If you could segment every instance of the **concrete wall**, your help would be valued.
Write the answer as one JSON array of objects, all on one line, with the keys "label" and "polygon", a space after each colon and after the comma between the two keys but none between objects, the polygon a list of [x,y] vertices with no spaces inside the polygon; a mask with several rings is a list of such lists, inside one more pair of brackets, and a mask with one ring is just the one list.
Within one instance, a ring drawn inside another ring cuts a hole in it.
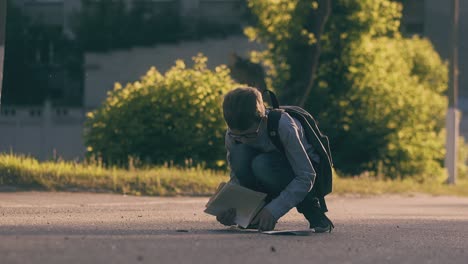
[{"label": "concrete wall", "polygon": [[136,81],[147,72],[151,66],[155,66],[162,73],[166,71],[174,65],[175,60],[180,59],[184,60],[188,66],[191,65],[191,58],[201,52],[208,57],[208,67],[213,68],[221,64],[228,64],[229,60],[230,54],[234,52],[247,58],[250,51],[254,49],[261,48],[259,45],[249,42],[245,36],[239,36],[232,36],[225,39],[208,39],[200,41],[183,42],[178,44],[166,45],[144,48],[135,48],[128,50],[116,51],[108,53],[88,53],[85,57],[85,91],[84,100],[86,109],[93,109],[99,106],[106,96],[107,92],[112,89],[115,82],[125,83]]},{"label": "concrete wall", "polygon": [[84,157],[85,150],[82,135],[82,128],[84,113],[82,109],[64,108],[54,108],[47,104],[43,107],[2,107],[0,114],[0,153],[5,152],[10,152],[30,155],[41,160],[46,160],[60,157],[66,160],[71,160],[80,159]]},{"label": "concrete wall", "polygon": [[208,63],[210,68],[223,64],[228,64],[230,53],[235,52],[240,55],[247,56],[250,50],[261,47],[250,42],[244,36],[234,36],[224,39],[213,39],[181,43],[177,45],[164,45],[151,48],[138,48],[101,54],[86,54],[85,105],[85,109],[61,108],[54,108],[49,105],[42,107],[32,107],[24,108],[14,107],[2,108],[0,113],[0,152],[9,152],[29,154],[44,161],[53,157],[55,149],[56,155],[68,160],[84,157],[85,149],[82,137],[85,112],[97,108],[105,98],[108,90],[112,89],[115,82],[120,82],[124,83],[136,81],[152,66],[156,66],[161,72],[165,72],[173,65],[176,59],[184,59],[190,65],[191,58],[201,51],[209,58]]}]

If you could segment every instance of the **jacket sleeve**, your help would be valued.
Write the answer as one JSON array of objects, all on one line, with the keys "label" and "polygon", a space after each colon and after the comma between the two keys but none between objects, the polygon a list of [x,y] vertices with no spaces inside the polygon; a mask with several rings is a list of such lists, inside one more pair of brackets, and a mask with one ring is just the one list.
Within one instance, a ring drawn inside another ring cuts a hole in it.
[{"label": "jacket sleeve", "polygon": [[302,127],[299,121],[295,121],[289,114],[282,114],[279,122],[278,133],[281,141],[284,147],[285,154],[294,172],[294,177],[293,179],[280,194],[280,195],[271,201],[266,207],[277,220],[302,201],[311,189],[315,181],[316,173],[311,163],[304,146],[300,139],[304,132]]},{"label": "jacket sleeve", "polygon": [[[229,136],[227,132],[226,131],[225,138],[226,157],[226,160],[229,168],[231,168],[231,164],[230,155],[230,151],[231,147],[234,143],[233,139]],[[231,169],[230,176],[230,182],[232,183],[239,184],[239,182],[232,169]]]}]

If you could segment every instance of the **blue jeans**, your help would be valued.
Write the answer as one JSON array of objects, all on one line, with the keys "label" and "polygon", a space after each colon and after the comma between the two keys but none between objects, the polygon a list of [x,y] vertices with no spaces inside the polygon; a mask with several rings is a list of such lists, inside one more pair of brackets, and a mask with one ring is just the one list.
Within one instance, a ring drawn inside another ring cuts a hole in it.
[{"label": "blue jeans", "polygon": [[[277,151],[264,153],[258,151],[243,144],[233,144],[230,150],[230,161],[231,169],[235,174],[241,185],[247,188],[267,194],[266,202],[270,201],[279,195],[293,179],[295,175],[285,155]],[[296,207],[298,211],[308,217],[313,210],[317,210],[320,206],[317,199],[311,191]]]}]

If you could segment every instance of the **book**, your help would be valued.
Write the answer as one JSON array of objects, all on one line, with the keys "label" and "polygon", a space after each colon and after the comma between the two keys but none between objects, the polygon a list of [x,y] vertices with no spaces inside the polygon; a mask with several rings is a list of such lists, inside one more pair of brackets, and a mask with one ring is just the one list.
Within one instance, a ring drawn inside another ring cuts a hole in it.
[{"label": "book", "polygon": [[315,234],[315,230],[313,229],[308,229],[288,230],[280,230],[264,231],[260,231],[253,229],[245,229],[233,226],[227,230],[227,231],[235,233],[256,233],[268,235],[287,236],[309,236]]},{"label": "book", "polygon": [[222,182],[218,187],[214,195],[209,199],[204,212],[211,215],[218,216],[231,208],[236,208],[236,213],[235,224],[244,228],[246,228],[257,214],[265,205],[265,199],[267,194],[255,191],[231,182],[226,183]]},{"label": "book", "polygon": [[273,231],[275,230],[269,231],[263,231],[262,234],[273,235],[293,236],[309,236],[314,234],[316,232],[312,229],[306,229],[304,230],[281,230]]}]

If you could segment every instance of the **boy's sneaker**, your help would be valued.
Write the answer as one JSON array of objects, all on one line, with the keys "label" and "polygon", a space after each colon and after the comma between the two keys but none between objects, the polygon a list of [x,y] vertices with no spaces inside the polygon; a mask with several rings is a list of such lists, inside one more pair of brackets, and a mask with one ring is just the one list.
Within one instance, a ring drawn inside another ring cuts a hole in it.
[{"label": "boy's sneaker", "polygon": [[315,233],[322,233],[329,232],[329,233],[334,229],[334,225],[332,221],[322,212],[313,210],[315,211],[312,213],[307,215],[306,217],[309,222],[310,226],[309,227],[314,230]]},{"label": "boy's sneaker", "polygon": [[314,198],[308,200],[308,206],[300,211],[305,217],[308,221],[310,225],[310,229],[313,229],[315,233],[319,233],[330,232],[334,229],[334,225],[332,221],[327,217],[322,209],[318,198],[314,197]]},{"label": "boy's sneaker", "polygon": [[305,212],[302,212],[309,223],[309,228],[314,229],[315,234],[316,233],[323,233],[327,232],[331,233],[331,232],[335,226],[331,220],[325,214],[320,207],[316,205]]},{"label": "boy's sneaker", "polygon": [[258,229],[259,224],[258,226],[258,224],[252,225],[254,224],[249,224],[248,226],[244,228],[239,226],[239,228],[244,229]]}]

